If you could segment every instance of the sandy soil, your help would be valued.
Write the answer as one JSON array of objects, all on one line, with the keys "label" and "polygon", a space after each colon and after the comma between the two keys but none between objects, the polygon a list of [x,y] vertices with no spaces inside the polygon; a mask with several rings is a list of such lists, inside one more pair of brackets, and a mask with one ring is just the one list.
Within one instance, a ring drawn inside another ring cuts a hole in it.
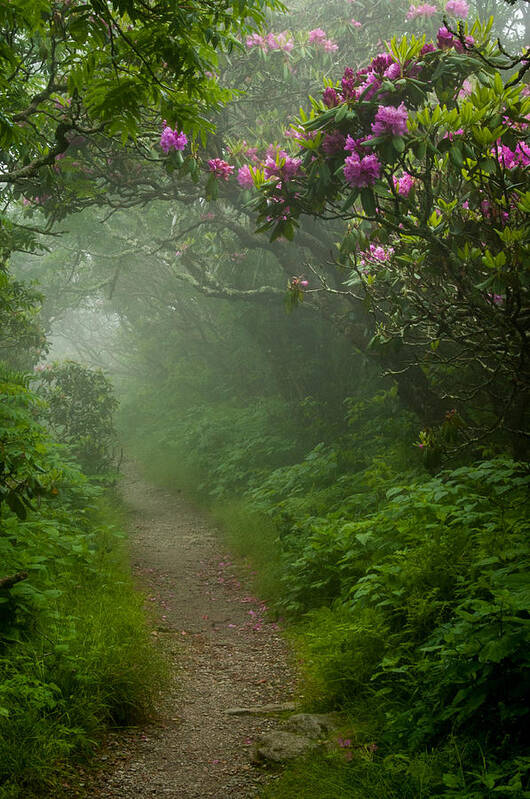
[{"label": "sandy soil", "polygon": [[257,794],[264,781],[273,778],[250,764],[252,744],[257,735],[278,724],[272,716],[236,716],[225,713],[230,708],[292,701],[295,680],[292,659],[278,625],[265,618],[266,607],[252,595],[243,575],[238,577],[211,524],[184,500],[148,483],[130,466],[122,485],[123,498],[130,511],[132,563],[141,589],[146,593],[153,621],[152,637],[169,659],[169,683],[161,686],[155,721],[144,728],[111,735],[98,757],[101,767],[90,781],[89,796],[107,799],[138,799],[153,796],[169,799],[249,799]]}]

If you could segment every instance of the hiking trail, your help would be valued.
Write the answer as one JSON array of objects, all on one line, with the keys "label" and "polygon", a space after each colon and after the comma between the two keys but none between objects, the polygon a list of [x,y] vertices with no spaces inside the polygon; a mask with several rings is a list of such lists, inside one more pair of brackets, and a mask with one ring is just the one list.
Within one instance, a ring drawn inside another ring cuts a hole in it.
[{"label": "hiking trail", "polygon": [[146,481],[130,463],[121,484],[121,493],[129,514],[130,546],[133,571],[151,609],[152,636],[168,661],[168,682],[160,687],[153,720],[144,727],[111,733],[96,758],[96,773],[87,772],[91,797],[106,799],[144,799],[150,795],[170,799],[251,799],[271,776],[251,764],[252,744],[258,735],[277,726],[278,720],[272,715],[241,715],[226,712],[238,708],[291,702],[295,688],[293,659],[276,623],[265,618],[266,606],[254,597],[244,577],[237,576],[212,524],[186,500]]}]

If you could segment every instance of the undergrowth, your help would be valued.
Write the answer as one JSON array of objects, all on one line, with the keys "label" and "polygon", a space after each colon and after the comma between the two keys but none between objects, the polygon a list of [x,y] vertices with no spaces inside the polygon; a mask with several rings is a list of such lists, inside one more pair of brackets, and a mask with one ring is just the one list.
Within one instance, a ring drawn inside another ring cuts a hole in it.
[{"label": "undergrowth", "polygon": [[[150,699],[160,668],[149,643],[141,596],[133,589],[123,528],[125,522],[115,497],[90,483],[70,459],[67,451],[53,442],[31,411],[38,402],[21,381],[10,375],[2,387],[6,398],[0,417],[0,430],[4,459],[10,470],[6,486],[18,486],[19,501],[1,504],[0,529],[0,577],[18,577],[14,582],[0,587],[0,799],[18,799],[59,793],[62,777],[71,762],[92,750],[106,727],[137,722],[149,712]],[[24,474],[38,475],[38,481],[24,482]]]},{"label": "undergrowth", "polygon": [[[133,446],[149,460],[151,474],[165,472],[165,485],[186,489],[186,468],[194,475],[194,497],[208,507],[222,527],[230,547],[256,572],[257,588],[276,614],[286,618],[304,668],[307,708],[341,711],[352,723],[349,751],[318,756],[289,768],[264,792],[267,799],[362,797],[368,799],[435,797],[466,799],[530,796],[530,760],[527,756],[530,634],[529,523],[525,509],[530,479],[526,466],[503,456],[463,461],[434,474],[413,443],[415,420],[400,409],[394,390],[379,391],[371,401],[356,397],[346,400],[343,433],[317,441],[309,425],[291,425],[298,409],[284,406],[285,426],[278,417],[278,404],[245,409],[202,406],[171,420],[159,413],[156,421],[160,434],[171,425],[172,434],[159,455],[150,442],[151,429],[137,425]],[[273,420],[285,434],[281,452],[274,451]]]}]

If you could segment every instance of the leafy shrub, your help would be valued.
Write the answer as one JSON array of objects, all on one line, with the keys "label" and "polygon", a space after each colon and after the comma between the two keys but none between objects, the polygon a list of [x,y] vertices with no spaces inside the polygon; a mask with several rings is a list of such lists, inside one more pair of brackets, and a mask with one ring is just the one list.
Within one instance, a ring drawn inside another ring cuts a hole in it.
[{"label": "leafy shrub", "polygon": [[114,396],[111,384],[102,372],[91,369],[72,361],[66,361],[45,366],[38,372],[40,379],[39,393],[45,399],[47,406],[43,414],[45,420],[57,438],[68,445],[84,471],[90,474],[96,474],[109,470],[112,466],[116,437],[113,422],[113,416],[118,404]]},{"label": "leafy shrub", "polygon": [[65,448],[54,443],[46,429],[34,421],[40,402],[21,379],[4,371],[1,389],[5,401],[0,406],[1,476],[0,539],[0,798],[18,799],[52,784],[59,760],[90,748],[106,724],[129,723],[146,712],[157,665],[152,656],[139,595],[133,590],[122,540],[101,493],[67,458]]}]

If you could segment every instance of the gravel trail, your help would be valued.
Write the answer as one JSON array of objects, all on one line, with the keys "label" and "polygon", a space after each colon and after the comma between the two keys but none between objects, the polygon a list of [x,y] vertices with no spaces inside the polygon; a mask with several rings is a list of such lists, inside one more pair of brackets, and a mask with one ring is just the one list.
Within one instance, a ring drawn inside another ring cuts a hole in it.
[{"label": "gravel trail", "polygon": [[122,486],[122,495],[130,514],[132,568],[153,612],[153,638],[169,660],[169,683],[161,686],[155,720],[144,728],[112,734],[98,756],[101,767],[90,780],[90,796],[105,799],[143,799],[152,796],[168,799],[250,799],[270,777],[251,764],[252,743],[258,734],[278,725],[272,716],[230,715],[226,711],[241,706],[252,707],[291,701],[295,687],[293,660],[276,624],[265,619],[265,607],[252,593],[244,577],[238,577],[211,524],[185,500],[147,482],[129,465]]}]

